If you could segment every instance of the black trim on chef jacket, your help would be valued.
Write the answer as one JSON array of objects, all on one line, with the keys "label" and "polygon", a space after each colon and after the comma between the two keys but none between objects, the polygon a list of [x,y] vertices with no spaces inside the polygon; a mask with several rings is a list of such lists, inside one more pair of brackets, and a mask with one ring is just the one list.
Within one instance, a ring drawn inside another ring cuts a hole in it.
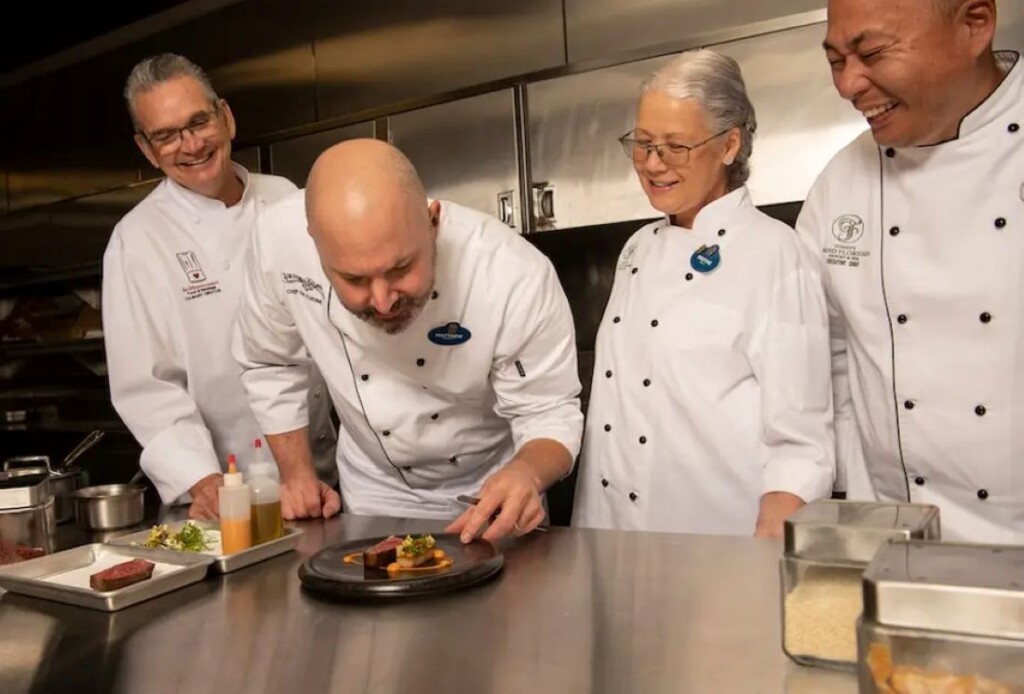
[{"label": "black trim on chef jacket", "polygon": [[[887,235],[880,231],[885,228],[885,159],[882,155],[882,150],[878,149],[880,194],[879,199],[880,214],[879,221],[879,259],[881,290],[886,313],[887,323],[890,335],[893,403],[896,422],[896,430],[899,455],[908,504],[911,500],[910,482],[903,451],[900,421],[900,407],[896,384],[896,349],[893,322],[886,290],[885,277],[885,240]],[[885,156],[891,159],[896,153],[890,148],[885,151]]]},{"label": "black trim on chef jacket", "polygon": [[[333,322],[331,315],[331,309],[333,294],[333,287],[330,287],[328,296],[326,312],[328,321],[334,328],[341,339],[344,352],[350,371],[358,402],[365,421],[378,444],[385,458],[408,488],[412,488],[405,476],[405,472],[412,471],[407,467],[403,469],[395,464],[390,457],[379,435],[369,419],[359,388],[359,379],[356,375],[347,345],[347,341],[343,333]],[[362,380],[367,381],[369,376],[363,373]],[[390,430],[384,434],[390,436]]]}]

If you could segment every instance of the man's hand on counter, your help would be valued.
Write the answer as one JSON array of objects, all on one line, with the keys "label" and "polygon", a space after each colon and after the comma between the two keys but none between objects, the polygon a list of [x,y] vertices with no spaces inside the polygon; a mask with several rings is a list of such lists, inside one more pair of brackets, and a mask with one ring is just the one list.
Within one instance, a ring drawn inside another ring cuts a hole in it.
[{"label": "man's hand on counter", "polygon": [[219,502],[218,489],[223,483],[223,478],[221,474],[215,473],[206,476],[193,485],[189,491],[192,498],[192,503],[189,509],[189,518],[199,520],[214,520],[218,518]]},{"label": "man's hand on counter", "polygon": [[300,475],[282,480],[281,493],[282,514],[285,520],[292,520],[310,518],[329,518],[339,513],[341,509],[341,502],[340,495],[329,486],[319,480],[313,475]]},{"label": "man's hand on counter", "polygon": [[786,492],[769,492],[762,497],[754,535],[760,538],[783,538],[785,519],[806,504],[799,496]]},{"label": "man's hand on counter", "polygon": [[545,513],[535,478],[524,469],[512,464],[488,477],[479,492],[480,501],[448,526],[444,532],[460,533],[462,542],[467,543],[477,537],[493,516],[498,515],[483,534],[483,539],[493,541],[512,533],[522,536],[532,531],[544,520]]}]

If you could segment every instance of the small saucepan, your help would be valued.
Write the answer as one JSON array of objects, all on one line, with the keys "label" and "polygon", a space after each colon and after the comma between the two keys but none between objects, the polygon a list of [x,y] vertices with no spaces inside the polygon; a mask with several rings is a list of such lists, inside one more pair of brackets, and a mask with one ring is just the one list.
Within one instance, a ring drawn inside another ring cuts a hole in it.
[{"label": "small saucepan", "polygon": [[112,484],[81,488],[73,493],[76,523],[85,530],[110,530],[132,526],[141,523],[144,517],[144,498],[145,486],[134,484]]}]

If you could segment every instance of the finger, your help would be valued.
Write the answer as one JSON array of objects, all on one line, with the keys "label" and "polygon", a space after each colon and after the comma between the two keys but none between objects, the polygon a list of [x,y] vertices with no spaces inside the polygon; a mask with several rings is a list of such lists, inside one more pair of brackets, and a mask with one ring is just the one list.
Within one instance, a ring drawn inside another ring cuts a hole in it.
[{"label": "finger", "polygon": [[517,523],[519,528],[516,535],[522,536],[531,532],[539,526],[546,515],[542,506],[537,499],[531,499],[527,504]]},{"label": "finger", "polygon": [[463,512],[458,518],[445,528],[445,532],[454,534],[461,533],[463,529],[469,520],[474,510],[472,507]]},{"label": "finger", "polygon": [[317,482],[307,483],[303,485],[302,489],[304,508],[309,518],[320,518],[321,514],[322,504],[320,492]]},{"label": "finger", "polygon": [[341,502],[340,495],[327,485],[321,482],[321,492],[323,499],[323,514],[326,519],[339,513],[341,508]]},{"label": "finger", "polygon": [[286,486],[282,488],[281,498],[282,510],[282,515],[285,520],[295,520],[299,518],[298,509],[294,499],[294,494],[290,488]]},{"label": "finger", "polygon": [[483,535],[483,540],[494,541],[514,531],[515,526],[528,499],[528,492],[521,492],[505,498],[501,505],[501,512]]},{"label": "finger", "polygon": [[216,488],[214,488],[206,495],[205,502],[203,505],[203,510],[206,515],[204,519],[211,520],[215,520],[219,519],[219,497]]},{"label": "finger", "polygon": [[480,532],[500,506],[502,502],[501,495],[493,493],[484,493],[483,497],[474,508],[469,511],[470,515],[460,533],[460,538],[463,543],[467,543],[473,540]]}]

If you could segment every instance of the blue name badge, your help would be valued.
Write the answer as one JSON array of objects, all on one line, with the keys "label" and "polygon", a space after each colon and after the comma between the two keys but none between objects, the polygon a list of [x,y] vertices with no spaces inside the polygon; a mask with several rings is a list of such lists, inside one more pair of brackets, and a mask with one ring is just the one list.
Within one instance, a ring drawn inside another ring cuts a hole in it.
[{"label": "blue name badge", "polygon": [[457,322],[450,322],[445,325],[436,327],[432,329],[428,332],[428,339],[433,343],[442,346],[454,346],[462,344],[468,341],[471,337],[471,332]]},{"label": "blue name badge", "polygon": [[695,271],[702,273],[710,273],[718,267],[721,261],[721,257],[718,245],[707,246],[703,245],[693,253],[690,260],[691,266]]}]

